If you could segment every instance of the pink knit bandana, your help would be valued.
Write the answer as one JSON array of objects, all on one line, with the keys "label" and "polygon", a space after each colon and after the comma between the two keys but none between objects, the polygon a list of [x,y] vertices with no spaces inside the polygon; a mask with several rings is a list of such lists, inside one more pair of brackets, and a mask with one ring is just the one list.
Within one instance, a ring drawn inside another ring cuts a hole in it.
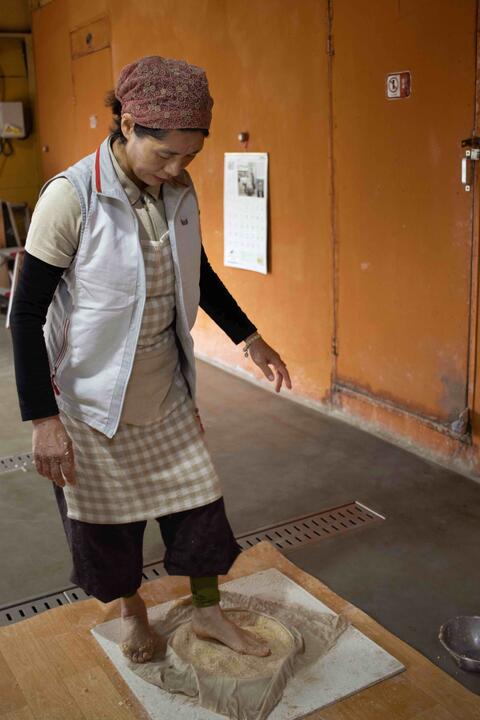
[{"label": "pink knit bandana", "polygon": [[155,56],[147,56],[125,66],[120,73],[115,91],[115,95],[122,105],[122,113],[131,113],[135,122],[146,127],[168,129],[191,128],[210,128],[213,100],[210,95],[205,71],[201,68],[185,61]]}]

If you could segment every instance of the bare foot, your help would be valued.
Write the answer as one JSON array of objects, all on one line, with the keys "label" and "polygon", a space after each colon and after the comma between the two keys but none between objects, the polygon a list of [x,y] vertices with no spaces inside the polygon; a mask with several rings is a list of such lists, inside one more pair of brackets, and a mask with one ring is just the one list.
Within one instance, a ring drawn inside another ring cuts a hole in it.
[{"label": "bare foot", "polygon": [[200,638],[214,638],[236,651],[242,654],[249,654],[257,656],[264,656],[269,655],[271,651],[267,643],[257,638],[253,633],[238,626],[227,618],[218,604],[202,608],[193,607],[191,624],[193,632]]},{"label": "bare foot", "polygon": [[121,598],[122,638],[120,645],[123,654],[134,662],[138,662],[142,663],[150,660],[154,653],[157,642],[157,637],[149,625],[147,612],[145,604],[140,595],[137,593],[132,598]]}]

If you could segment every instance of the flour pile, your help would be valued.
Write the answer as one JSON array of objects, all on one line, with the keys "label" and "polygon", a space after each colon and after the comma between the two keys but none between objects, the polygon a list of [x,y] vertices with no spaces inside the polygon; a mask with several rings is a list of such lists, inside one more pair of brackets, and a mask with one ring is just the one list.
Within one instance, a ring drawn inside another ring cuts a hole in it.
[{"label": "flour pile", "polygon": [[298,605],[285,605],[269,600],[222,590],[220,605],[228,617],[241,627],[249,630],[268,643],[272,654],[263,657],[241,654],[214,640],[197,638],[191,628],[192,607],[190,598],[181,601],[170,608],[166,615],[152,624],[153,629],[166,640],[166,646],[158,647],[151,660],[143,664],[124,659],[129,668],[143,679],[169,692],[180,693],[195,699],[198,705],[235,720],[264,720],[280,700],[288,680],[299,670],[313,663],[329,651],[349,625],[349,621],[341,615],[315,612]]}]

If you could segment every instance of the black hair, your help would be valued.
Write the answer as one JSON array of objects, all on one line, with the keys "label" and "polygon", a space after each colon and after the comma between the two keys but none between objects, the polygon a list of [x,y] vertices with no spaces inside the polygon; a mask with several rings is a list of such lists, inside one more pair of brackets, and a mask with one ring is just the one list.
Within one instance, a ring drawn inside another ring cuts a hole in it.
[{"label": "black hair", "polygon": [[[121,126],[121,122],[122,106],[120,101],[116,98],[114,90],[110,90],[105,97],[105,106],[112,108],[113,124],[110,128],[110,137],[113,141],[118,139],[124,145],[127,140],[122,131]],[[148,135],[161,140],[167,136],[171,129],[153,128],[148,127],[135,123],[134,126],[134,133],[139,137]],[[176,128],[177,130],[186,132],[201,131],[205,137],[209,137],[209,130],[205,128]]]}]

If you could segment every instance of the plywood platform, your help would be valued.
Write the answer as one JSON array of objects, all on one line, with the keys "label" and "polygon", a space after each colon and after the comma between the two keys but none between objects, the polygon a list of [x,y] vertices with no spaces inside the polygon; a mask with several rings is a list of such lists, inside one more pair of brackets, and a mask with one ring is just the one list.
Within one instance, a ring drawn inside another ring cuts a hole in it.
[{"label": "plywood platform", "polygon": [[[145,712],[90,633],[90,628],[119,615],[120,603],[116,601],[105,605],[93,599],[53,609],[17,624],[0,629],[0,720],[7,720],[128,720],[148,720]],[[406,671],[309,716],[323,720],[480,720],[480,699],[416,651],[390,633],[360,610],[338,596],[317,579],[299,569],[269,543],[262,542],[241,554],[228,575],[219,577],[221,582],[275,567],[289,577],[336,612],[345,614],[358,629],[406,665]],[[141,593],[148,607],[189,593],[189,579],[176,576],[166,576],[142,586]]]}]

